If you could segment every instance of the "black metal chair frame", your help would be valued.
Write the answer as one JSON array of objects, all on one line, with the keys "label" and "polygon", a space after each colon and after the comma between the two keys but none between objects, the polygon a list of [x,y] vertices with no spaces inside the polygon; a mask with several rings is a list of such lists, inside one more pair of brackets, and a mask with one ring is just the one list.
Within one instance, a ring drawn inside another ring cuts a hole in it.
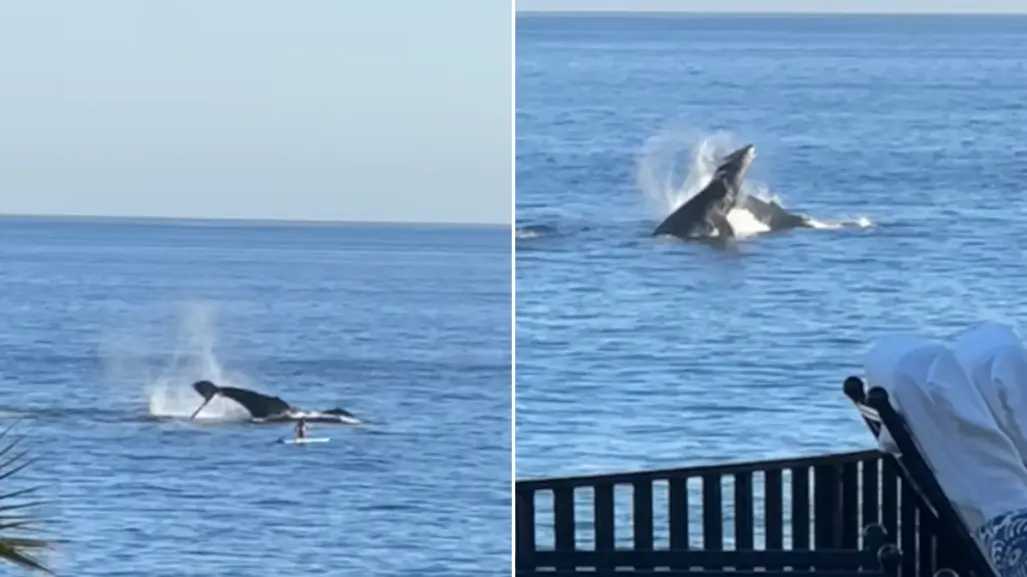
[{"label": "black metal chair frame", "polygon": [[887,391],[879,387],[872,387],[867,391],[861,378],[853,376],[846,379],[843,386],[844,393],[856,406],[875,439],[879,439],[882,429],[886,430],[899,450],[899,456],[889,455],[897,464],[905,482],[910,484],[923,502],[939,520],[941,526],[947,529],[951,538],[961,545],[965,568],[977,577],[996,577],[995,571],[965,524],[942,489],[933,471],[927,463],[919,449],[905,420],[891,405]]}]

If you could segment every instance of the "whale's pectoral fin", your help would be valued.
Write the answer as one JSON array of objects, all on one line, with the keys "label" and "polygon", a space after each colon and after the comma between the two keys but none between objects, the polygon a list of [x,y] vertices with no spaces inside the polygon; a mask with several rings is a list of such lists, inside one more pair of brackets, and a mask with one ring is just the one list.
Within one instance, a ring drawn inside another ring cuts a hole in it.
[{"label": "whale's pectoral fin", "polygon": [[733,229],[725,216],[718,213],[714,213],[709,216],[709,222],[713,229],[717,231],[717,237],[721,239],[731,238],[735,235]]},{"label": "whale's pectoral fin", "polygon": [[190,419],[191,420],[195,419],[198,414],[202,411],[202,409],[206,407],[212,399],[205,399],[197,409],[191,414]]},{"label": "whale's pectoral fin", "polygon": [[195,419],[202,409],[207,406],[219,392],[219,388],[208,380],[202,380],[193,384],[193,388],[203,397],[203,401],[190,417],[190,420]]}]

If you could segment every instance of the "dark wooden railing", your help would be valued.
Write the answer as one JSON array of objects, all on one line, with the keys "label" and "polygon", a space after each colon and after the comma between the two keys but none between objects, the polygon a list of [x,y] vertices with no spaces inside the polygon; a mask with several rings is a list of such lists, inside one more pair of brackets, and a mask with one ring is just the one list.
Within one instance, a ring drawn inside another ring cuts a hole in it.
[{"label": "dark wooden railing", "polygon": [[[872,450],[807,458],[562,478],[522,480],[516,483],[516,546],[518,567],[543,551],[565,552],[630,550],[641,554],[666,550],[857,550],[866,546],[861,530],[870,524],[880,525],[901,552],[901,569],[903,577],[928,577],[944,567],[941,551],[944,544],[937,542],[936,517],[925,508],[920,496],[904,480],[893,458]],[[635,559],[633,563],[653,566],[657,556],[648,561]]]},{"label": "dark wooden railing", "polygon": [[623,550],[599,551],[536,551],[532,554],[523,551],[518,561],[517,575],[551,577],[555,574],[607,573],[624,576],[624,570],[635,572],[642,570],[665,577],[669,575],[702,573],[708,577],[799,577],[812,571],[829,572],[832,577],[898,577],[901,555],[895,546],[887,543],[887,535],[879,525],[869,525],[864,532],[864,539],[868,544],[862,549],[821,549],[813,551],[759,550],[726,551],[683,549],[659,549],[651,551]]}]

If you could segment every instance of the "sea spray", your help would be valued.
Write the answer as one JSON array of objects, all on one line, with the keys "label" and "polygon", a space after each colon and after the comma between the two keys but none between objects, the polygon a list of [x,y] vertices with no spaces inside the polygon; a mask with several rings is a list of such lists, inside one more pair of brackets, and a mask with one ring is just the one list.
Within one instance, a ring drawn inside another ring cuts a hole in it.
[{"label": "sea spray", "polygon": [[[219,361],[216,351],[215,307],[208,303],[190,303],[185,305],[179,316],[179,325],[173,339],[173,345],[169,347],[142,338],[138,335],[127,335],[107,344],[103,353],[108,377],[143,395],[149,415],[157,417],[175,417],[188,418],[203,401],[191,386],[196,380],[207,379],[221,386],[247,386],[245,375],[226,371]],[[247,417],[245,410],[231,401],[219,398],[207,405],[196,418],[207,420],[233,420]]]},{"label": "sea spray", "polygon": [[719,132],[706,136],[681,130],[666,130],[647,140],[637,161],[636,183],[660,218],[667,216],[706,186],[714,174],[717,159],[731,151],[734,140],[729,133]]}]

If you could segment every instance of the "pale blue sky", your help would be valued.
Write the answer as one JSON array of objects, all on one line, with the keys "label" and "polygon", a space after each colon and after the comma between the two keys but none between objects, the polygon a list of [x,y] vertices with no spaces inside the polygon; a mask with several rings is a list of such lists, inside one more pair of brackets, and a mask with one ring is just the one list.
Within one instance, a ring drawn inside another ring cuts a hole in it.
[{"label": "pale blue sky", "polygon": [[517,0],[517,11],[543,11],[547,10],[566,11],[677,11],[700,12],[793,12],[901,13],[1027,13],[1027,0],[852,0],[845,2],[826,0],[721,0],[717,2],[693,0]]},{"label": "pale blue sky", "polygon": [[509,0],[301,0],[89,0],[5,0],[0,7],[0,213],[510,223],[512,166],[511,11]]}]

